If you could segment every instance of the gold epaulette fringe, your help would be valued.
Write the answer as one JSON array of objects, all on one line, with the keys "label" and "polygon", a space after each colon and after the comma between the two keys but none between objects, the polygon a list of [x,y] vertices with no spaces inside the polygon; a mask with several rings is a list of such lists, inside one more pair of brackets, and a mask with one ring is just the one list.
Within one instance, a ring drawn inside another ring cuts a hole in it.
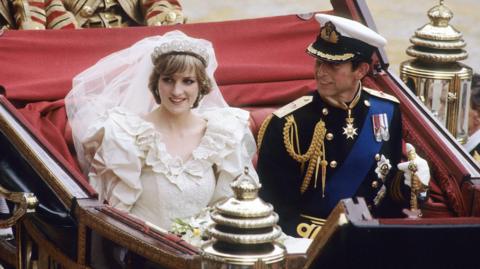
[{"label": "gold epaulette fringe", "polygon": [[[327,164],[325,150],[324,140],[326,132],[325,123],[321,120],[316,124],[312,140],[310,146],[305,154],[301,154],[298,133],[298,128],[293,115],[286,116],[286,122],[283,129],[283,139],[286,150],[292,158],[303,165],[308,161],[309,162],[306,173],[299,191],[303,194],[307,190],[314,172],[315,170],[315,182],[314,186],[316,189],[319,166],[322,166],[322,194],[324,197],[326,178],[326,168]],[[296,152],[294,146],[296,146]]]},{"label": "gold epaulette fringe", "polygon": [[258,151],[259,151],[262,144],[263,139],[267,128],[273,116],[273,114],[271,114],[265,118],[261,125],[257,135],[257,147]]}]

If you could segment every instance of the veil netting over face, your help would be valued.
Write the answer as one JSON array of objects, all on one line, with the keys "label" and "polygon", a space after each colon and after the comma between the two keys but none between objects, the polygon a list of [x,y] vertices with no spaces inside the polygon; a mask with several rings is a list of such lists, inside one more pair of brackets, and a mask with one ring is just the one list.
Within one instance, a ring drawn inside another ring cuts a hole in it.
[{"label": "veil netting over face", "polygon": [[199,113],[214,108],[220,108],[228,106],[223,97],[214,78],[214,73],[218,65],[212,43],[206,40],[189,37],[179,30],[166,33],[162,36],[155,36],[147,37],[137,42],[130,47],[113,53],[105,57],[73,78],[72,88],[65,98],[65,103],[67,115],[72,131],[72,136],[80,165],[84,173],[88,165],[85,159],[82,144],[89,126],[110,109],[116,107],[121,107],[130,112],[141,116],[146,114],[158,107],[148,87],[149,78],[153,68],[152,57],[157,56],[162,53],[181,52],[195,53],[205,59],[207,63],[206,72],[211,81],[212,88],[210,93],[203,97],[198,107],[192,110]]}]

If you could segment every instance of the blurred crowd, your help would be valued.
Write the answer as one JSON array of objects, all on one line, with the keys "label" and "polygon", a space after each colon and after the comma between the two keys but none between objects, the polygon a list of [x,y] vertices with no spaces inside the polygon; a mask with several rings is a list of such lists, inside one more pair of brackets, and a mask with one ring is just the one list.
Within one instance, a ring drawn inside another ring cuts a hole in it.
[{"label": "blurred crowd", "polygon": [[27,30],[40,29],[53,29],[104,28],[146,25],[152,26],[184,23],[185,20],[180,3],[175,0],[62,0],[0,0],[0,29],[22,29]]}]

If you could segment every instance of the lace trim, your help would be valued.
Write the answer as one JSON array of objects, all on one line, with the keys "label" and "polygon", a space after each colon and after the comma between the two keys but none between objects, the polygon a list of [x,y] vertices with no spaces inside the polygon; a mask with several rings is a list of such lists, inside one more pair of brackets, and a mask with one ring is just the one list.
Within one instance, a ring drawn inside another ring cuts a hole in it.
[{"label": "lace trim", "polygon": [[[193,180],[198,182],[203,176],[206,169],[208,169],[215,163],[219,163],[229,154],[235,150],[236,146],[241,140],[246,130],[248,130],[248,112],[230,108],[226,108],[205,113],[201,116],[207,120],[207,129],[198,146],[192,152],[192,158],[185,162],[180,158],[169,154],[163,141],[161,133],[153,129],[153,125],[150,125],[150,130],[139,134],[136,139],[136,143],[140,150],[145,152],[145,164],[151,167],[154,172],[164,174],[168,180],[182,190],[179,177],[185,174],[189,174]],[[144,120],[138,118],[139,122]]]}]

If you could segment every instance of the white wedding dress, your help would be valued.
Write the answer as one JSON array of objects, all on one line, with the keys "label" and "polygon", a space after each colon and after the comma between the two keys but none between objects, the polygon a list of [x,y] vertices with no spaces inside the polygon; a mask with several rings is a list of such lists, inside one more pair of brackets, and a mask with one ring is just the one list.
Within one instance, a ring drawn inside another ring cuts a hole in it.
[{"label": "white wedding dress", "polygon": [[117,107],[109,110],[92,125],[88,128],[83,145],[86,161],[90,164],[88,175],[91,184],[99,194],[99,199],[108,201],[114,207],[125,211],[167,230],[175,218],[188,218],[198,213],[204,208],[222,198],[233,195],[229,184],[248,167],[251,175],[258,179],[251,161],[252,157],[255,152],[255,142],[248,126],[249,112],[234,108],[217,108],[203,112],[199,115],[207,121],[206,131],[197,148],[193,150],[190,159],[184,162],[181,158],[169,154],[163,141],[162,134],[155,129],[153,124],[121,108]]}]

